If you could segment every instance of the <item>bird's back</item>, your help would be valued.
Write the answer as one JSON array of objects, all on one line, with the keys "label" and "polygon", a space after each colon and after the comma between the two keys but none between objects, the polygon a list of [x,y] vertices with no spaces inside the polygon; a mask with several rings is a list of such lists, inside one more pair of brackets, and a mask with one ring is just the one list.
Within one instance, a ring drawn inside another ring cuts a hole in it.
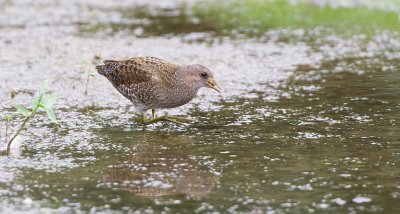
[{"label": "bird's back", "polygon": [[137,84],[151,80],[151,78],[161,78],[171,76],[176,71],[177,65],[176,65],[155,57],[137,57],[123,60],[103,60],[104,65],[100,65],[96,66],[98,73],[107,77],[113,84],[115,83],[118,85],[125,84],[123,85]]}]

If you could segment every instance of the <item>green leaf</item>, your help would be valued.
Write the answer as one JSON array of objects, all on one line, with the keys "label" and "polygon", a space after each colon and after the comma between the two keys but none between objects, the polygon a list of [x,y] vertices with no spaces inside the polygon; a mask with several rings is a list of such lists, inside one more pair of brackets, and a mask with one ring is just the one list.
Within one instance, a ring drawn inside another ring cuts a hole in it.
[{"label": "green leaf", "polygon": [[12,117],[12,115],[5,115],[5,118],[6,122],[10,122],[10,121]]},{"label": "green leaf", "polygon": [[42,102],[41,102],[44,107],[44,108],[49,109],[53,108],[54,105],[56,101],[58,96],[54,93],[55,94],[52,94],[48,96],[46,96],[42,98]]},{"label": "green leaf", "polygon": [[42,83],[40,86],[39,91],[39,97],[42,97],[45,93],[46,89],[46,85]]},{"label": "green leaf", "polygon": [[21,105],[16,105],[17,112],[21,113],[23,116],[27,117],[32,113],[26,109],[26,108]]},{"label": "green leaf", "polygon": [[92,71],[91,71],[87,74],[91,77],[92,77],[96,76],[96,72]]},{"label": "green leaf", "polygon": [[39,100],[41,99],[37,98],[33,100],[31,104],[32,109],[34,109],[38,107],[39,105]]},{"label": "green leaf", "polygon": [[52,123],[56,123],[57,124],[58,122],[56,118],[56,116],[54,110],[51,108],[46,108],[46,112],[48,117],[51,121]]}]

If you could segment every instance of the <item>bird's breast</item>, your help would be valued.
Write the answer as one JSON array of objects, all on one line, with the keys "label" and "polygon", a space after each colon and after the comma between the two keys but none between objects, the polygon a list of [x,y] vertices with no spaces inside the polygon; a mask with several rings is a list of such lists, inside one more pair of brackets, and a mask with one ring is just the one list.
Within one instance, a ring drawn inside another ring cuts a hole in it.
[{"label": "bird's breast", "polygon": [[161,92],[158,94],[162,95],[158,97],[157,106],[159,108],[172,108],[181,106],[189,102],[196,96],[197,90],[193,90],[192,88],[182,87],[183,86],[179,87],[176,87],[165,89]]}]

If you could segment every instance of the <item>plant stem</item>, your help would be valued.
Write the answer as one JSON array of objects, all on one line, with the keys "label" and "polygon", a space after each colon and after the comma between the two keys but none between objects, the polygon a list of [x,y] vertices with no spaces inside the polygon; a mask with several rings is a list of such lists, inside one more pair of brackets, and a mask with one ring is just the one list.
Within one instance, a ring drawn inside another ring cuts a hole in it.
[{"label": "plant stem", "polygon": [[5,141],[7,144],[8,140],[8,130],[9,122],[7,119],[6,123],[5,134]]},{"label": "plant stem", "polygon": [[90,74],[88,73],[87,77],[85,90],[84,95],[86,96],[88,93],[88,86],[89,82]]},{"label": "plant stem", "polygon": [[25,117],[25,118],[22,123],[18,129],[8,142],[7,145],[7,155],[9,155],[10,151],[11,144],[18,134],[24,129],[25,125],[28,121],[29,119],[33,117],[39,107],[42,97],[40,97],[38,103],[38,105],[34,108],[29,116]]}]

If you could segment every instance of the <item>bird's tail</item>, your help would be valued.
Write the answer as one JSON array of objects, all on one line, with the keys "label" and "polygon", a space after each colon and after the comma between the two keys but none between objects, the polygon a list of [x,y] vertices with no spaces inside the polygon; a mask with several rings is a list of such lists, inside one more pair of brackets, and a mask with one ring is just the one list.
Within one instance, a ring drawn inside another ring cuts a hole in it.
[{"label": "bird's tail", "polygon": [[104,65],[98,65],[95,67],[98,73],[102,75],[106,75],[108,73],[112,72],[116,67],[118,63],[118,61],[114,60],[105,60],[103,61]]}]

